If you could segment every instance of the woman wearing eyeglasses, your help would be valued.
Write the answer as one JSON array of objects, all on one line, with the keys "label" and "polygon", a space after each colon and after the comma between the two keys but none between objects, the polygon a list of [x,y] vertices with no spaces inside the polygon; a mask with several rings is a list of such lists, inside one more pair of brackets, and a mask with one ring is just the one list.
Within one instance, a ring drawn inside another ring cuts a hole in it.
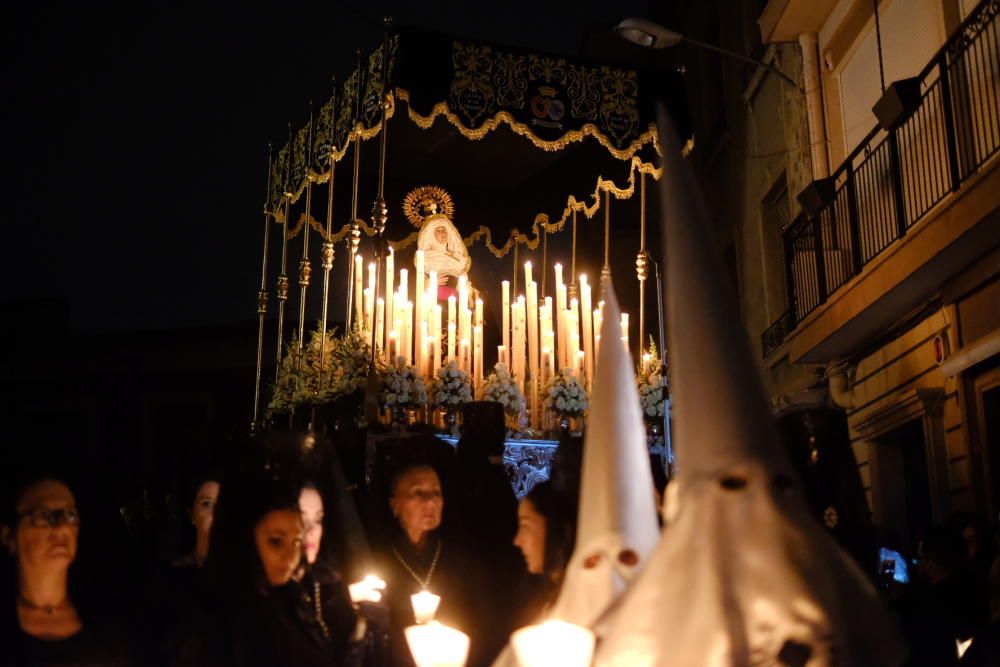
[{"label": "woman wearing eyeglasses", "polygon": [[5,609],[3,622],[0,659],[19,666],[72,664],[83,667],[130,664],[120,637],[82,611],[69,591],[70,568],[76,557],[80,530],[80,516],[73,493],[64,481],[44,473],[24,477],[16,486],[0,520],[0,537],[13,565],[15,597],[4,601]]}]

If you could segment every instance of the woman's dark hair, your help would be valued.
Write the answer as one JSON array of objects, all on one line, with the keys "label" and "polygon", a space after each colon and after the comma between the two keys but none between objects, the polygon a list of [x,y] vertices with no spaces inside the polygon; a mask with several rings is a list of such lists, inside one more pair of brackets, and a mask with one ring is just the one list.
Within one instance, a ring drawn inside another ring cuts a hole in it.
[{"label": "woman's dark hair", "polygon": [[543,481],[533,487],[523,500],[530,501],[535,511],[546,520],[546,528],[543,573],[552,589],[549,594],[552,598],[557,594],[567,565],[573,552],[576,534],[576,522],[575,499],[570,500],[564,497],[551,481]]},{"label": "woman's dark hair", "polygon": [[260,448],[251,443],[250,448],[232,467],[221,475],[219,499],[215,509],[212,532],[212,544],[205,566],[206,580],[216,587],[217,598],[226,604],[238,605],[247,598],[265,593],[267,589],[266,579],[255,542],[254,530],[258,522],[271,511],[284,510],[299,511],[298,502],[301,484],[287,466],[269,456]]}]

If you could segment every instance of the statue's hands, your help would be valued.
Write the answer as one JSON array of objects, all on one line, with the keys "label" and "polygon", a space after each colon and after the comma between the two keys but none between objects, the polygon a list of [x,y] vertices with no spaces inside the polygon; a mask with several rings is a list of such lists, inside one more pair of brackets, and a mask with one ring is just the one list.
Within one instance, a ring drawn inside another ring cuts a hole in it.
[{"label": "statue's hands", "polygon": [[441,286],[445,286],[448,284],[449,276],[444,274],[442,274],[438,276],[438,285]]}]

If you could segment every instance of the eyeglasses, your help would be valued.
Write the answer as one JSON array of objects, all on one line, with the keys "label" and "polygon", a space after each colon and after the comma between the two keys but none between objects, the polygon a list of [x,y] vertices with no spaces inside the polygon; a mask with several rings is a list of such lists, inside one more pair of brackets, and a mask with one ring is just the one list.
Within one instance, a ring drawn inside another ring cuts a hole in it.
[{"label": "eyeglasses", "polygon": [[54,527],[61,525],[75,526],[79,524],[79,513],[76,508],[56,509],[51,510],[42,508],[39,508],[22,513],[20,517],[28,516],[32,526],[37,528]]}]

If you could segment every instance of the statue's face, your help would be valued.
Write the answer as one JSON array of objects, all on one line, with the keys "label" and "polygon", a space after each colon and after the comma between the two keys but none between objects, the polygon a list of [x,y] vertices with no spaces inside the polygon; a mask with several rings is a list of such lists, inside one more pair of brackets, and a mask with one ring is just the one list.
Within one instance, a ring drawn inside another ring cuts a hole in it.
[{"label": "statue's face", "polygon": [[434,231],[434,236],[437,242],[443,245],[447,243],[448,237],[448,233],[446,228],[442,225],[437,227]]}]

